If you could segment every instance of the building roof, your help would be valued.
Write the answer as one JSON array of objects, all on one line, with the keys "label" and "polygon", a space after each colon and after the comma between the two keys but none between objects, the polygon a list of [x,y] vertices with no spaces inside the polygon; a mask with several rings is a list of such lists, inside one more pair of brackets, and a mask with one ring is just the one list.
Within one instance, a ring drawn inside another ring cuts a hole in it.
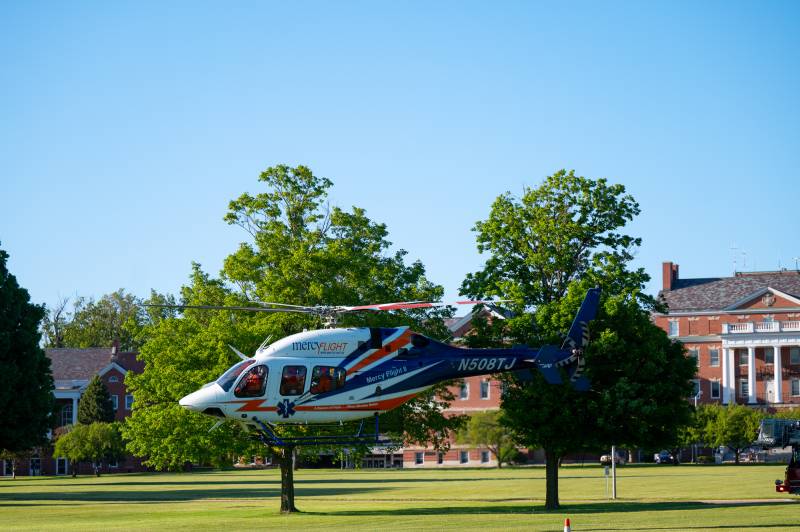
[{"label": "building roof", "polygon": [[53,377],[55,381],[86,381],[110,364],[114,362],[127,371],[138,373],[142,372],[144,368],[144,363],[137,359],[135,352],[123,352],[114,354],[111,348],[47,348],[46,353],[50,359]]},{"label": "building roof", "polygon": [[800,272],[784,270],[783,271],[767,272],[738,273],[732,277],[715,278],[675,279],[670,290],[663,290],[658,294],[669,306],[670,311],[709,311],[722,310],[761,290],[771,288],[794,297],[800,297]]}]

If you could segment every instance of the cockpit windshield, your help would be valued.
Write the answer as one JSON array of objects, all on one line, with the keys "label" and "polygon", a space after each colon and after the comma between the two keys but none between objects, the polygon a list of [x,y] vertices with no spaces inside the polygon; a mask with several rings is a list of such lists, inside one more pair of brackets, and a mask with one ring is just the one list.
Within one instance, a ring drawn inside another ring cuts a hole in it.
[{"label": "cockpit windshield", "polygon": [[227,392],[228,392],[238,377],[244,370],[255,362],[255,360],[250,359],[241,362],[233,366],[229,369],[220,377],[215,381]]}]

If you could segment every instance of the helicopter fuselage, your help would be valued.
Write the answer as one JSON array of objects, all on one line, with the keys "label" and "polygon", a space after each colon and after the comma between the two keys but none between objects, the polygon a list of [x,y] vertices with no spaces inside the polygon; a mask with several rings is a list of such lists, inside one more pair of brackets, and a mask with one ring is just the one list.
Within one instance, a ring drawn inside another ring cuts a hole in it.
[{"label": "helicopter fuselage", "polygon": [[408,327],[390,328],[338,328],[303,332],[287,337],[257,351],[254,356],[235,365],[218,379],[181,399],[180,404],[187,409],[224,419],[232,420],[257,428],[257,423],[301,423],[316,424],[348,421],[372,416],[400,406],[436,384],[453,379],[539,367],[546,375],[555,373],[555,368],[574,360],[574,352],[551,346],[536,349],[523,346],[504,349],[469,349],[448,345],[411,331]]}]

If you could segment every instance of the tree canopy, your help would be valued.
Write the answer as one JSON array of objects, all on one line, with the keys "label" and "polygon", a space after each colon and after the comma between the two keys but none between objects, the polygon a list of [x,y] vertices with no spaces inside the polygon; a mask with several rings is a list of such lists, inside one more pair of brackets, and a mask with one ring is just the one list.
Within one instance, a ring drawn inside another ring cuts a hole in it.
[{"label": "tree canopy", "polygon": [[138,304],[142,303],[134,295],[126,293],[124,289],[120,289],[115,292],[105,295],[97,301],[91,298],[78,297],[74,302],[72,312],[67,311],[67,300],[63,299],[47,313],[42,326],[47,347],[70,347],[77,348],[100,347],[111,347],[116,341],[121,349],[126,351],[137,350],[142,339],[137,337],[148,320],[148,313]]},{"label": "tree canopy", "polygon": [[695,424],[698,428],[698,434],[706,444],[715,447],[726,446],[733,450],[735,455],[735,461],[738,465],[742,450],[753,445],[758,435],[760,423],[764,416],[763,412],[741,405],[732,403],[725,406],[715,404],[701,405],[695,417]]},{"label": "tree canopy", "polygon": [[0,369],[0,450],[14,453],[29,449],[45,442],[47,433],[53,424],[54,399],[53,392],[54,385],[50,367],[50,361],[39,346],[40,337],[39,326],[45,312],[42,306],[31,304],[28,292],[19,285],[15,277],[7,268],[8,254],[0,248]]},{"label": "tree canopy", "polygon": [[649,278],[643,269],[631,270],[628,266],[641,239],[624,234],[621,229],[639,213],[639,206],[622,185],[611,185],[605,179],[591,180],[562,170],[547,178],[539,187],[525,190],[521,199],[505,193],[494,202],[488,220],[476,223],[478,250],[489,255],[484,268],[466,277],[461,293],[471,296],[495,296],[512,300],[516,318],[478,323],[470,344],[486,346],[516,343],[560,345],[588,288],[599,285],[603,290],[598,318],[590,326],[592,341],[585,353],[585,373],[593,385],[589,392],[577,392],[568,385],[548,385],[537,370],[510,376],[502,402],[502,421],[514,431],[519,443],[544,447],[547,461],[547,508],[558,508],[557,462],[567,453],[587,449],[597,450],[607,445],[660,446],[675,438],[678,427],[687,421],[691,409],[685,399],[690,393],[696,362],[686,357],[682,346],[669,340],[665,333],[653,325],[648,314],[658,306],[655,300],[642,292]]},{"label": "tree canopy", "polygon": [[102,461],[117,460],[123,456],[125,449],[118,424],[114,423],[93,422],[89,424],[80,424],[72,427],[57,439],[54,447],[53,456],[66,458],[73,463],[73,476],[77,475],[77,464],[81,462],[88,462],[92,464],[96,475],[99,476],[99,466]]}]

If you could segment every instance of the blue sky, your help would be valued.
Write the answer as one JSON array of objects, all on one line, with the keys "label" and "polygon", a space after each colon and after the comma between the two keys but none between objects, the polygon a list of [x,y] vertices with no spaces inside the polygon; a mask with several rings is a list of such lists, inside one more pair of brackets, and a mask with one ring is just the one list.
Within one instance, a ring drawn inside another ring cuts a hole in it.
[{"label": "blue sky", "polygon": [[627,229],[644,240],[636,260],[653,276],[651,291],[659,289],[661,261],[678,261],[683,277],[731,275],[735,256],[740,270],[791,268],[800,253],[800,31],[800,2],[764,2],[125,2],[3,2],[0,10],[0,242],[11,257],[9,266],[35,301],[51,304],[62,296],[99,296],[122,287],[133,293],[174,292],[187,280],[192,260],[214,274],[246,234],[222,221],[229,200],[245,191],[258,192],[258,172],[277,163],[304,164],[333,181],[332,204],[365,207],[370,218],[387,224],[392,242],[426,264],[431,279],[445,286],[447,297],[455,297],[464,275],[481,267],[471,227],[486,216],[494,197],[506,191],[518,193],[562,167],[624,184],[641,205],[642,213]]}]

